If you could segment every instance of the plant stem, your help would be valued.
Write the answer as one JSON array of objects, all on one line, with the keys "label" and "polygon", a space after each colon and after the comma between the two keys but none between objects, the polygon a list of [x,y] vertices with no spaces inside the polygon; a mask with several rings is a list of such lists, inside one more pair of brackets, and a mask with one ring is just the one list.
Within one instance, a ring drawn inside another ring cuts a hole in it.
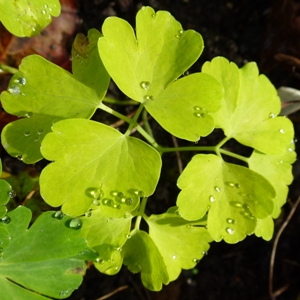
[{"label": "plant stem", "polygon": [[239,160],[246,162],[248,165],[248,162],[249,158],[239,155],[229,151],[223,149],[219,149],[219,152],[228,156],[233,157]]},{"label": "plant stem", "polygon": [[147,110],[144,110],[142,114],[142,116],[144,124],[145,131],[153,138],[153,135],[151,127],[149,124],[148,119],[148,114]]},{"label": "plant stem", "polygon": [[102,111],[106,111],[106,112],[111,114],[120,119],[125,121],[126,122],[130,124],[133,122],[132,119],[131,119],[116,111],[107,106],[101,102],[98,107],[98,108],[104,110]]},{"label": "plant stem", "polygon": [[157,143],[154,138],[145,131],[145,129],[144,129],[139,125],[137,125],[136,128],[139,133],[155,148],[160,152],[159,148],[160,149],[161,148]]},{"label": "plant stem", "polygon": [[159,152],[163,153],[172,152],[189,151],[210,151],[215,152],[216,150],[216,146],[195,146],[177,147],[163,147],[159,146]]},{"label": "plant stem", "polygon": [[140,104],[139,108],[138,109],[135,114],[135,115],[131,121],[130,120],[129,126],[127,130],[124,135],[127,136],[129,135],[131,131],[134,127],[138,126],[137,124],[137,120],[142,111],[144,107],[144,104]]},{"label": "plant stem", "polygon": [[139,102],[138,102],[131,100],[119,100],[107,97],[104,97],[103,102],[110,103],[108,104],[124,105],[139,105]]},{"label": "plant stem", "polygon": [[144,211],[145,213],[145,209],[148,197],[147,199],[147,197],[143,197],[142,200],[140,207],[137,214],[137,219],[135,225],[135,229],[139,229],[140,224],[142,217],[146,217]]},{"label": "plant stem", "polygon": [[4,64],[0,64],[0,70],[2,70],[4,72],[12,74],[16,74],[18,71],[18,69],[8,66]]}]

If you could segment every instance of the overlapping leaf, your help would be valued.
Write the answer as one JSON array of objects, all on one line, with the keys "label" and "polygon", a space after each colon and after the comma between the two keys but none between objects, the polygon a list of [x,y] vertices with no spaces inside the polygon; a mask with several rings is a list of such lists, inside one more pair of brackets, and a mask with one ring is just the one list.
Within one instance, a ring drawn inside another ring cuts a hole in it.
[{"label": "overlapping leaf", "polygon": [[259,75],[258,69],[255,63],[249,63],[239,70],[234,63],[230,63],[225,58],[219,57],[204,64],[202,71],[213,76],[223,85],[225,92],[222,102],[222,108],[212,115],[216,123],[216,127],[223,129],[226,136],[234,138],[242,144],[249,146],[264,153],[277,155],[284,154],[286,147],[292,139],[294,134],[292,123],[288,119],[281,117],[276,117],[280,111],[280,100],[274,87],[264,75]]},{"label": "overlapping leaf", "polygon": [[[32,226],[28,230],[27,228],[31,219],[31,213],[29,209],[20,206],[8,214],[10,221],[6,224],[0,223],[0,243],[4,241],[5,247],[2,247],[0,263],[0,276],[1,298],[5,300],[14,299],[48,299],[38,294],[46,295],[52,298],[62,299],[68,297],[80,284],[86,267],[84,260],[76,258],[70,258],[86,248],[86,242],[80,235],[80,230],[74,230],[66,226],[70,219],[67,217],[60,219],[53,218],[53,212],[47,212],[41,215]],[[7,234],[2,234],[1,229],[5,228]],[[8,238],[9,243],[5,243]]]},{"label": "overlapping leaf", "polygon": [[149,228],[149,234],[162,256],[168,272],[169,280],[170,281],[176,280],[182,269],[192,269],[209,249],[209,243],[213,240],[205,227],[206,223],[205,218],[196,222],[190,222],[185,220],[177,214],[177,207],[172,207],[165,213],[161,215],[152,215],[147,221]]},{"label": "overlapping leaf", "polygon": [[98,30],[94,29],[89,29],[87,37],[80,33],[76,36],[72,49],[72,72],[74,77],[78,80],[96,91],[100,99],[104,98],[110,79],[109,75],[104,67],[99,55],[97,44],[99,38],[102,36]]},{"label": "overlapping leaf", "polygon": [[40,177],[41,193],[47,203],[53,206],[62,206],[62,211],[67,214],[75,216],[85,213],[93,203],[99,201],[102,212],[109,217],[123,217],[125,213],[133,211],[139,204],[140,195],[149,196],[154,192],[160,174],[161,160],[159,153],[152,147],[138,139],[122,135],[119,131],[100,123],[81,119],[71,119],[58,122],[52,128],[54,132],[47,135],[43,142],[41,150],[46,159],[55,161],[44,169]]},{"label": "overlapping leaf", "polygon": [[129,97],[139,102],[144,103],[146,108],[162,127],[174,135],[178,137],[192,141],[197,141],[202,136],[208,135],[214,129],[214,123],[209,113],[217,111],[220,107],[220,102],[222,95],[222,89],[218,82],[206,74],[195,74],[183,79],[179,79],[178,82],[172,83],[188,69],[199,57],[203,49],[203,41],[200,34],[192,30],[183,31],[181,26],[170,13],[163,11],[154,12],[151,7],[143,7],[138,13],[136,19],[136,36],[132,27],[125,21],[116,17],[112,17],[105,20],[102,29],[104,37],[100,38],[98,45],[101,58],[107,70],[120,89]]},{"label": "overlapping leaf", "polygon": [[125,242],[130,236],[131,216],[114,219],[108,218],[99,209],[93,211],[91,216],[82,218],[83,224],[82,235],[86,238],[88,246],[94,249],[99,254],[94,264],[95,266],[100,272],[111,275],[118,273],[122,265],[123,259],[120,253]]},{"label": "overlapping leaf", "polygon": [[127,241],[123,248],[122,255],[124,258],[124,265],[126,265],[131,272],[136,273],[141,272],[141,278],[144,286],[149,289],[154,291],[158,291],[162,289],[162,284],[168,284],[169,280],[167,269],[162,256],[159,251],[157,247],[151,238],[146,232],[139,230],[135,230]]},{"label": "overlapping leaf", "polygon": [[220,157],[213,155],[204,155],[195,155],[178,179],[178,186],[182,190],[178,196],[177,203],[181,215],[184,219],[191,220],[196,220],[203,217],[209,209],[208,216],[207,227],[209,232],[215,241],[219,241],[222,239],[229,243],[235,243],[245,238],[246,234],[253,234],[256,224],[256,218],[263,219],[272,214],[273,210],[275,193],[274,189],[271,185],[264,177],[248,168],[224,162]]},{"label": "overlapping leaf", "polygon": [[7,29],[13,34],[20,37],[28,37],[36,35],[40,33],[43,28],[50,24],[52,16],[57,17],[60,13],[61,8],[59,0],[14,0],[8,1],[4,0],[0,0],[0,20]]},{"label": "overlapping leaf", "polygon": [[[6,206],[5,206],[10,199],[11,196],[13,196],[12,188],[8,182],[2,179],[0,179],[0,218],[1,218],[6,215],[7,210]],[[2,163],[0,159],[0,176],[2,173]]]},{"label": "overlapping leaf", "polygon": [[21,157],[25,163],[32,163],[42,159],[40,148],[41,142],[46,133],[50,132],[52,124],[62,119],[69,118],[89,118],[92,116],[102,99],[98,97],[96,91],[81,83],[74,78],[71,74],[41,57],[36,55],[32,55],[25,58],[20,66],[20,71],[13,76],[10,82],[9,87],[7,92],[3,92],[0,99],[4,108],[8,113],[22,117],[27,117],[8,124],[4,129],[2,133],[2,143],[10,155]]}]

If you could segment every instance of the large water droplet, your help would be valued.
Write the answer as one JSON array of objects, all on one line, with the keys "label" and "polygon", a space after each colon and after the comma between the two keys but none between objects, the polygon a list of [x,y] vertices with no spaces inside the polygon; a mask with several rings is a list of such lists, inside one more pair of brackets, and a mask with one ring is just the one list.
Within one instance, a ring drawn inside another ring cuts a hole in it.
[{"label": "large water droplet", "polygon": [[11,218],[10,217],[6,215],[7,216],[5,216],[1,218],[1,222],[5,224],[9,224],[11,220]]},{"label": "large water droplet", "polygon": [[43,9],[42,12],[42,14],[46,15],[44,14],[46,14],[46,10]]},{"label": "large water droplet", "polygon": [[93,199],[93,205],[98,206],[100,205],[100,201],[95,199],[94,201]]},{"label": "large water droplet", "polygon": [[12,198],[16,197],[16,192],[13,190],[12,189],[9,193],[9,197]]},{"label": "large water droplet", "polygon": [[129,206],[132,205],[133,201],[133,199],[131,198],[126,198],[125,203],[125,204]]},{"label": "large water droplet", "polygon": [[12,86],[8,88],[8,92],[13,95],[17,95],[20,94],[20,88],[18,86],[12,85]]},{"label": "large water droplet", "polygon": [[221,192],[222,190],[219,186],[215,186],[214,188],[217,192]]},{"label": "large water droplet", "polygon": [[144,81],[143,80],[140,84],[141,88],[145,90],[149,90],[150,86],[150,82]]},{"label": "large water droplet", "polygon": [[82,225],[82,220],[78,218],[74,218],[76,219],[72,219],[70,222],[69,226],[72,228],[80,228]]},{"label": "large water droplet", "polygon": [[215,199],[212,194],[210,197],[209,195],[209,200],[211,203],[215,202]]},{"label": "large water droplet", "polygon": [[232,228],[228,227],[227,229],[226,227],[226,232],[230,234],[234,234],[234,230]]},{"label": "large water droplet", "polygon": [[283,133],[284,135],[285,131],[284,129],[280,129],[279,131],[282,135]]}]

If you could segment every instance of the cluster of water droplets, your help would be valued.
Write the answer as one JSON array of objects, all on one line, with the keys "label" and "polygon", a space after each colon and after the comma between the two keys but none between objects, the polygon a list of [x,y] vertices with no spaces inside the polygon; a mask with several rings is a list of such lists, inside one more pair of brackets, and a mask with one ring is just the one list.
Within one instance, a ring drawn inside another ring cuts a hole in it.
[{"label": "cluster of water droplets", "polygon": [[208,113],[206,109],[202,107],[196,106],[194,106],[194,111],[193,115],[198,118],[205,118]]},{"label": "cluster of water droplets", "polygon": [[[24,135],[26,138],[33,137],[34,142],[36,142],[41,141],[45,132],[44,129],[40,128],[36,131],[25,130]],[[27,118],[30,118],[32,114],[28,113],[27,115],[26,113]]]},{"label": "cluster of water droplets", "polygon": [[[150,82],[146,81],[142,81],[141,83],[140,81],[140,86],[143,90],[148,91],[150,88],[150,84],[151,86]],[[153,101],[153,96],[151,95],[147,95],[149,94],[143,96],[143,100],[146,102],[147,101]]]},{"label": "cluster of water droplets", "polygon": [[42,15],[44,15],[46,19],[50,20],[51,18],[52,8],[50,7],[48,6],[50,5],[44,4],[41,11]]},{"label": "cluster of water droplets", "polygon": [[15,96],[20,95],[24,96],[26,95],[23,91],[24,88],[23,88],[26,84],[26,79],[24,77],[20,77],[20,78],[15,79],[11,82],[13,83],[9,85],[8,91],[10,94]]},{"label": "cluster of water droplets", "polygon": [[182,37],[182,36],[184,32],[183,30],[178,30],[177,34],[174,36],[179,39]]}]

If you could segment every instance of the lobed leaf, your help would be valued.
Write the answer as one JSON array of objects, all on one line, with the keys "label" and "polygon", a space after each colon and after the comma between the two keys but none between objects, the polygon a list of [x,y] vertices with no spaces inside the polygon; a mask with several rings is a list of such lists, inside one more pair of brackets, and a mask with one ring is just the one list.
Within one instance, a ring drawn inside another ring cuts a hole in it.
[{"label": "lobed leaf", "polygon": [[156,12],[150,7],[142,7],[136,17],[136,36],[132,27],[125,21],[116,17],[107,18],[104,23],[102,29],[104,37],[100,38],[98,44],[100,56],[107,70],[120,89],[129,97],[139,102],[144,103],[145,107],[164,129],[178,137],[192,141],[198,141],[200,137],[208,135],[214,129],[214,120],[208,113],[217,111],[220,107],[220,102],[223,91],[219,83],[212,77],[205,74],[196,74],[177,80],[199,57],[203,49],[203,41],[200,34],[192,30],[183,31],[181,26],[170,13],[163,11]]},{"label": "lobed leaf", "polygon": [[292,140],[294,133],[291,121],[282,117],[275,117],[279,114],[281,105],[276,89],[264,75],[259,75],[258,69],[255,63],[249,63],[239,70],[234,63],[230,63],[224,57],[218,57],[209,62],[205,63],[202,68],[202,71],[213,76],[223,85],[225,92],[222,102],[222,106],[220,110],[211,114],[216,123],[216,127],[223,129],[226,136],[236,139],[240,143],[267,154],[279,155],[284,153],[287,145]]},{"label": "lobed leaf", "polygon": [[56,162],[49,165],[43,170],[40,178],[41,194],[47,203],[55,207],[62,205],[62,211],[68,215],[77,216],[85,213],[92,204],[99,201],[101,210],[106,216],[113,218],[119,218],[133,211],[139,204],[140,196],[150,196],[154,191],[160,175],[161,165],[161,157],[155,149],[138,139],[131,137],[125,136],[118,131],[104,124],[82,119],[70,119],[58,122],[52,127],[53,133],[48,134],[43,141],[41,151],[45,158]]},{"label": "lobed leaf", "polygon": [[128,239],[123,248],[122,255],[124,259],[124,265],[126,265],[131,272],[136,273],[141,272],[141,278],[144,286],[149,289],[154,291],[158,291],[162,289],[162,284],[168,284],[169,281],[167,269],[164,262],[162,257],[158,249],[155,244],[151,238],[146,232],[139,230],[134,230],[132,234],[130,239]]},{"label": "lobed leaf", "polygon": [[[10,221],[5,224],[0,225],[0,229],[4,227],[8,234],[9,242],[1,253],[0,268],[0,285],[2,293],[2,299],[6,300],[11,299],[48,299],[38,294],[41,294],[58,299],[62,299],[68,297],[81,283],[86,266],[83,259],[70,258],[86,248],[86,243],[84,239],[80,237],[80,230],[74,230],[66,226],[71,218],[65,217],[58,219],[53,217],[53,212],[50,211],[42,214],[28,230],[27,228],[31,219],[31,213],[29,209],[20,206],[8,214]],[[3,238],[0,230],[0,243]]]},{"label": "lobed leaf", "polygon": [[87,37],[80,33],[76,35],[72,48],[72,71],[74,78],[96,91],[99,98],[103,99],[106,93],[109,84],[110,78],[100,58],[97,46],[97,43],[100,37],[102,36],[98,30],[94,29],[89,29]]},{"label": "lobed leaf", "polygon": [[219,241],[223,239],[229,243],[235,243],[245,238],[245,236],[253,233],[256,225],[256,219],[263,219],[271,215],[273,211],[274,203],[275,191],[271,184],[261,175],[245,167],[224,162],[220,157],[211,154],[207,155],[200,154],[194,156],[178,179],[178,187],[182,190],[178,196],[177,203],[181,216],[187,220],[196,220],[201,218],[208,212],[207,229],[215,241]]},{"label": "lobed leaf", "polygon": [[59,120],[67,118],[90,118],[94,113],[101,100],[98,96],[95,91],[75,79],[71,74],[59,67],[37,55],[32,55],[23,59],[22,63],[19,68],[21,70],[15,74],[10,81],[8,91],[2,93],[0,99],[5,110],[9,113],[24,118],[10,123],[3,129],[2,136],[2,143],[4,147],[10,155],[20,157],[25,163],[33,163],[43,158],[40,152],[41,142],[46,134],[51,131],[51,126]]},{"label": "lobed leaf", "polygon": [[56,17],[59,16],[61,9],[60,2],[57,0],[48,0],[45,4],[45,0],[12,0],[8,1],[4,0],[0,0],[0,20],[7,29],[13,34],[20,37],[28,37],[36,35],[40,33],[43,28],[50,24],[52,20],[52,16]]},{"label": "lobed leaf", "polygon": [[[4,217],[7,211],[6,205],[10,199],[10,198],[14,196],[13,193],[12,188],[8,182],[2,179],[0,179],[0,218]],[[0,176],[2,173],[2,163],[0,159]]]},{"label": "lobed leaf", "polygon": [[161,254],[169,276],[169,282],[177,279],[181,272],[181,269],[190,269],[194,267],[208,250],[209,248],[209,242],[213,241],[205,227],[206,223],[205,218],[196,222],[190,222],[185,220],[178,214],[177,207],[171,207],[166,213],[159,215],[153,215],[146,220],[149,226],[149,234]]}]

